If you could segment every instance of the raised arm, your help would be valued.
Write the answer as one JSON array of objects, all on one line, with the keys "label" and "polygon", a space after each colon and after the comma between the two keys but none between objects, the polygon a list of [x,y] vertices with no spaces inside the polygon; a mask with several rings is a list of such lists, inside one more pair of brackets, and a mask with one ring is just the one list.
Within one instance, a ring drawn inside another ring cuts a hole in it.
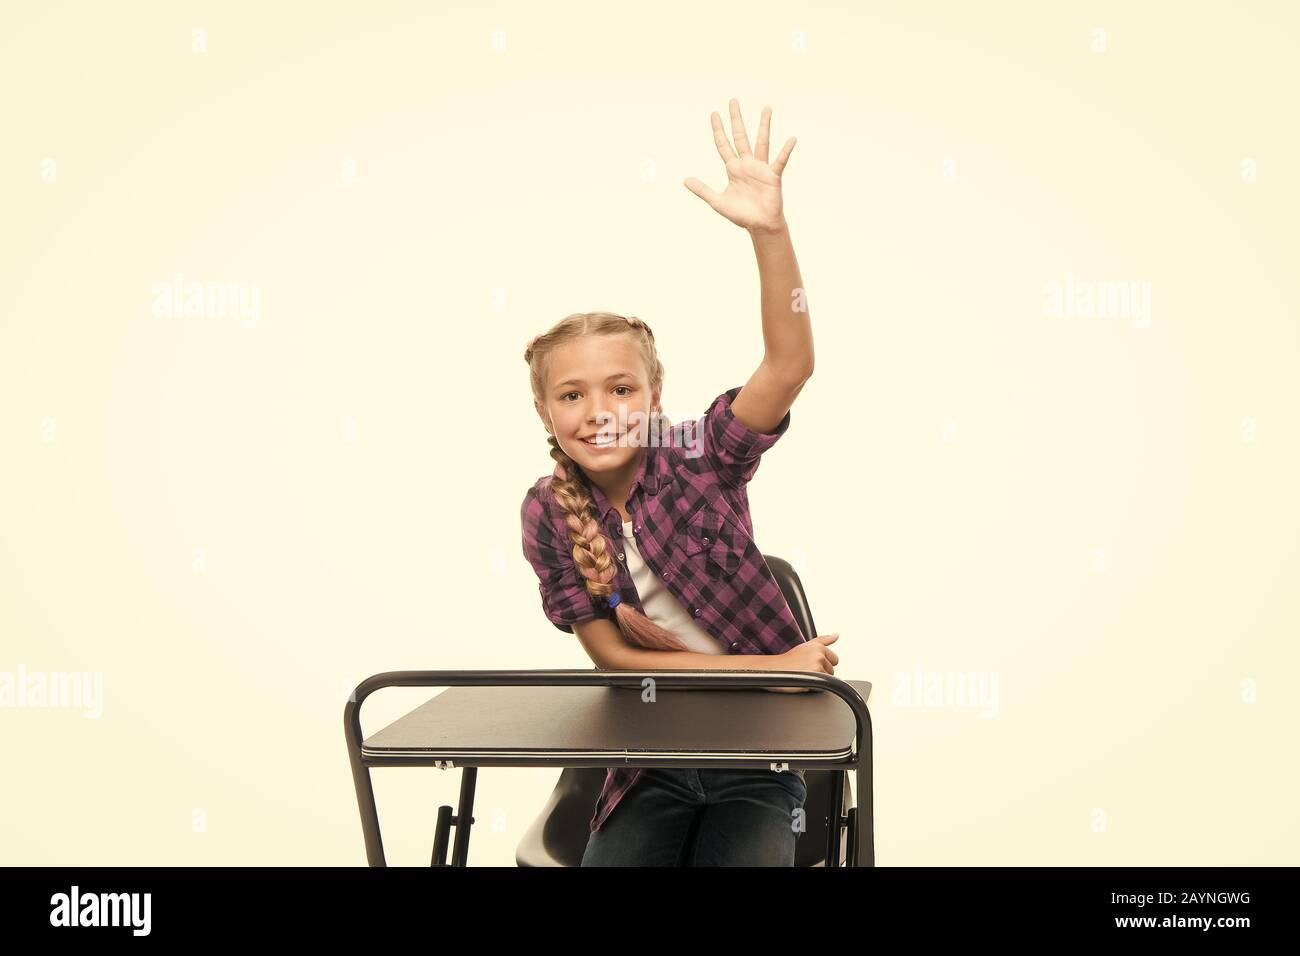
[{"label": "raised arm", "polygon": [[787,223],[783,214],[781,176],[796,140],[788,139],[776,159],[768,165],[770,107],[763,108],[757,142],[751,150],[736,98],[729,103],[735,148],[728,140],[717,112],[711,114],[715,143],[726,169],[729,184],[720,194],[692,176],[683,183],[721,215],[750,232],[759,268],[764,352],[761,362],[734,400],[731,411],[743,423],[758,432],[770,433],[777,427],[812,373],[814,364],[813,342],[806,298]]}]

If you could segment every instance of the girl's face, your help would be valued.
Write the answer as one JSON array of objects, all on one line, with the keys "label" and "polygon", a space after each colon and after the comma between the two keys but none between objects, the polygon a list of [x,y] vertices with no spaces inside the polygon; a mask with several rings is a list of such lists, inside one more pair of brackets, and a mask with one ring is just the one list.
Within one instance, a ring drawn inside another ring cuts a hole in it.
[{"label": "girl's face", "polygon": [[[549,354],[548,384],[543,403],[534,403],[549,433],[555,435],[562,450],[590,475],[603,473],[614,476],[635,468],[647,442],[651,409],[658,409],[659,395],[651,392],[641,353],[631,341],[621,336],[588,336],[570,341]],[[607,439],[603,448],[595,439]]]}]

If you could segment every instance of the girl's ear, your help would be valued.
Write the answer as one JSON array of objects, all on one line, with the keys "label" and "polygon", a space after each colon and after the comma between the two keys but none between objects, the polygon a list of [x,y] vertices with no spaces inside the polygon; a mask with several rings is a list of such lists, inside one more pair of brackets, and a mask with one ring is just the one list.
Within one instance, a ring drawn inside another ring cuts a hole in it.
[{"label": "girl's ear", "polygon": [[553,434],[549,420],[541,403],[535,400],[534,402],[535,408],[546,429],[547,432]]}]

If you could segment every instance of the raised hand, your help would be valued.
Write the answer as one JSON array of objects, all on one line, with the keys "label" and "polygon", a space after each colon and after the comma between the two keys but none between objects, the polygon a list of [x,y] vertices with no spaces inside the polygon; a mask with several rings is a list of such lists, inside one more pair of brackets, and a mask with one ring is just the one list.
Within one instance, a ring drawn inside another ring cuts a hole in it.
[{"label": "raised hand", "polygon": [[770,107],[763,107],[757,141],[751,150],[737,99],[732,98],[729,103],[734,149],[725,132],[719,114],[715,111],[711,115],[715,144],[725,165],[728,181],[725,191],[718,193],[693,176],[685,179],[684,185],[730,221],[752,232],[778,232],[785,227],[782,204],[781,175],[796,142],[795,136],[789,138],[774,161],[768,164]]}]

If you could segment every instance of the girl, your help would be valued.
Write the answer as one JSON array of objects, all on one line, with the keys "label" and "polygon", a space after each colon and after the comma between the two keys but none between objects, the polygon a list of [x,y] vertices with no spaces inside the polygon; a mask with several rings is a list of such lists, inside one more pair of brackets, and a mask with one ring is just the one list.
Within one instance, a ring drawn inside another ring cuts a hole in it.
[{"label": "girl", "polygon": [[[782,209],[781,174],[796,140],[790,137],[773,163],[767,164],[770,109],[764,107],[757,142],[751,151],[736,99],[729,101],[734,150],[715,111],[711,116],[714,138],[729,180],[719,195],[692,176],[683,184],[723,216],[749,232],[759,264],[764,357],[746,384],[719,395],[701,418],[672,427],[661,411],[662,368],[650,326],[638,319],[602,312],[572,314],[529,342],[525,352],[536,409],[549,436],[555,469],[528,489],[521,510],[524,554],[538,575],[544,614],[559,630],[576,634],[598,669],[776,669],[833,673],[835,634],[805,641],[777,583],[754,541],[746,489],[763,453],[788,429],[791,405],[813,371],[813,342],[797,264]],[[595,808],[582,865],[794,865],[796,821],[807,792],[803,771],[777,773],[766,769],[610,768]]]}]

